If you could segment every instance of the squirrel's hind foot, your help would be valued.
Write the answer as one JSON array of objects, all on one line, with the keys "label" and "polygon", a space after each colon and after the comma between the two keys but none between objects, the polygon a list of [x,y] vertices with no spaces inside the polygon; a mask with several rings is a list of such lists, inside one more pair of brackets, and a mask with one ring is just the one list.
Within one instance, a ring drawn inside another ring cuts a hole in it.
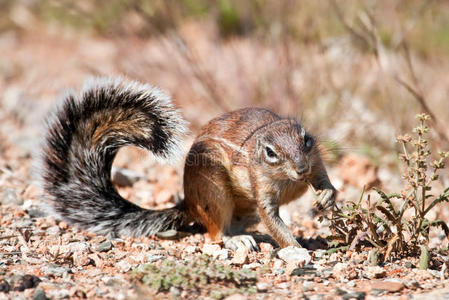
[{"label": "squirrel's hind foot", "polygon": [[223,239],[224,244],[225,248],[232,250],[236,250],[240,247],[242,247],[246,248],[251,251],[259,251],[259,248],[253,236],[249,235],[236,235],[234,236],[224,236]]}]

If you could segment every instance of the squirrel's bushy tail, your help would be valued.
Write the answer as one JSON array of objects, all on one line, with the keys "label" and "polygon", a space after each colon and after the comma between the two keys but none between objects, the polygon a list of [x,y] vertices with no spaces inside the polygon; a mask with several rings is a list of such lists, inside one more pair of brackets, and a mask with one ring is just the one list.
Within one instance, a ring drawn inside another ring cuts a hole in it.
[{"label": "squirrel's bushy tail", "polygon": [[104,234],[112,232],[120,235],[133,236],[151,235],[157,232],[182,227],[187,221],[187,216],[181,205],[170,209],[156,211],[144,209],[122,198],[111,182],[111,169],[114,158],[119,148],[126,145],[132,145],[147,149],[160,159],[171,161],[181,155],[181,141],[186,132],[186,124],[179,112],[173,106],[169,97],[158,89],[147,85],[116,79],[95,79],[82,90],[80,95],[69,94],[61,106],[49,120],[43,153],[43,174],[44,188],[51,198],[55,211],[68,223],[77,225],[88,230]]}]

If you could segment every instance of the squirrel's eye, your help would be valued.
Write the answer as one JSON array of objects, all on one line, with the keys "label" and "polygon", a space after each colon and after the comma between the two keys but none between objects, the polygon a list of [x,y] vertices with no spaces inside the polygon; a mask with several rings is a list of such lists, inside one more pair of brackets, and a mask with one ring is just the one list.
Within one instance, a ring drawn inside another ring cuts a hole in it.
[{"label": "squirrel's eye", "polygon": [[275,152],[268,146],[267,147],[266,145],[265,150],[267,157],[272,158],[276,158],[277,156]]},{"label": "squirrel's eye", "polygon": [[310,149],[313,145],[313,139],[311,137],[307,137],[306,135],[305,140],[305,145],[306,149]]}]

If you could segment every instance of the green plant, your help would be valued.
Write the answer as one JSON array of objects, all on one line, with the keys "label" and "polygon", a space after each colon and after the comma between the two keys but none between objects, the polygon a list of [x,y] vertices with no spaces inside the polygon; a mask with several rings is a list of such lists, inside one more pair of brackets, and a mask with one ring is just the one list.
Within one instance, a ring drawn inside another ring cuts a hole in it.
[{"label": "green plant", "polygon": [[[172,287],[188,290],[197,290],[216,283],[224,284],[228,284],[242,292],[252,293],[255,289],[253,285],[257,280],[256,273],[247,269],[235,270],[228,266],[224,266],[214,261],[208,255],[203,255],[198,258],[193,258],[187,261],[180,261],[164,260],[160,266],[151,263],[142,265],[131,271],[131,277],[151,287],[159,292],[167,291]],[[220,298],[216,293],[211,296],[216,298]],[[227,295],[226,291],[222,291],[223,295]]]},{"label": "green plant", "polygon": [[[344,247],[353,249],[363,241],[366,241],[383,253],[385,259],[389,258],[392,253],[402,255],[419,253],[420,246],[428,245],[429,238],[429,231],[431,227],[441,227],[449,238],[449,229],[446,223],[441,220],[429,220],[427,216],[430,210],[442,202],[449,202],[449,187],[436,197],[430,193],[432,189],[432,183],[439,179],[438,171],[445,168],[445,159],[449,156],[449,152],[439,152],[437,160],[430,162],[431,153],[427,136],[430,130],[426,123],[431,118],[425,114],[418,114],[419,125],[413,131],[414,137],[407,134],[396,138],[401,145],[402,151],[398,158],[405,164],[405,170],[402,177],[406,182],[405,188],[399,193],[388,194],[380,189],[375,189],[379,198],[372,206],[370,196],[366,198],[368,209],[362,206],[365,190],[357,202],[351,202],[340,210],[336,211],[332,221],[331,227],[334,233],[330,238],[331,247]],[[404,217],[405,212],[412,210],[412,216],[408,218]]]}]

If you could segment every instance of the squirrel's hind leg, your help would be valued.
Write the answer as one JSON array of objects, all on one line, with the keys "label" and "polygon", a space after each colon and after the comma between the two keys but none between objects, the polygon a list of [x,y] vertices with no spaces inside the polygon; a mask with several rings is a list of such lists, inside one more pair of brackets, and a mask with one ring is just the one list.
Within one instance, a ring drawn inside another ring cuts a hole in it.
[{"label": "squirrel's hind leg", "polygon": [[[257,249],[257,245],[253,237],[249,235],[235,235],[236,231],[233,225],[233,221],[235,204],[232,193],[232,185],[226,167],[222,164],[226,156],[217,147],[210,147],[206,144],[201,142],[196,142],[192,147],[187,157],[184,172],[184,185],[185,201],[189,214],[198,222],[205,226],[211,239],[217,241],[222,239],[226,248],[232,249],[236,250],[239,246],[243,246],[251,250]],[[217,157],[222,157],[222,159],[217,159]]]},{"label": "squirrel's hind leg", "polygon": [[[211,239],[215,241],[222,239],[225,247],[232,250],[236,250],[240,247],[244,247],[250,250],[258,250],[257,243],[251,235],[244,234],[240,235],[235,234],[240,231],[235,228],[232,223],[233,219],[234,203],[231,196],[226,189],[227,184],[223,181],[222,177],[218,176],[219,172],[204,172],[204,174],[214,174],[213,178],[205,177],[200,180],[201,171],[194,176],[189,178],[197,178],[185,185],[185,199],[190,215],[200,223],[205,226]],[[186,169],[186,172],[192,172],[190,171]]]},{"label": "squirrel's hind leg", "polygon": [[234,208],[234,204],[226,189],[227,184],[226,179],[219,167],[212,165],[186,165],[184,175],[184,185],[185,201],[189,214],[198,222],[205,226],[211,239],[216,241],[222,238],[226,229],[230,226],[232,220]]},{"label": "squirrel's hind leg", "polygon": [[[200,166],[186,166],[185,171],[184,183],[185,191],[185,202],[190,215],[198,222],[205,226],[211,239],[215,241],[222,239],[226,248],[235,250],[242,246],[251,250],[258,250],[257,243],[251,235],[236,235],[236,233],[241,231],[237,230],[233,224],[234,203],[231,195],[227,189],[229,184],[225,175],[224,171],[217,166]],[[205,174],[213,174],[206,177]]]}]

